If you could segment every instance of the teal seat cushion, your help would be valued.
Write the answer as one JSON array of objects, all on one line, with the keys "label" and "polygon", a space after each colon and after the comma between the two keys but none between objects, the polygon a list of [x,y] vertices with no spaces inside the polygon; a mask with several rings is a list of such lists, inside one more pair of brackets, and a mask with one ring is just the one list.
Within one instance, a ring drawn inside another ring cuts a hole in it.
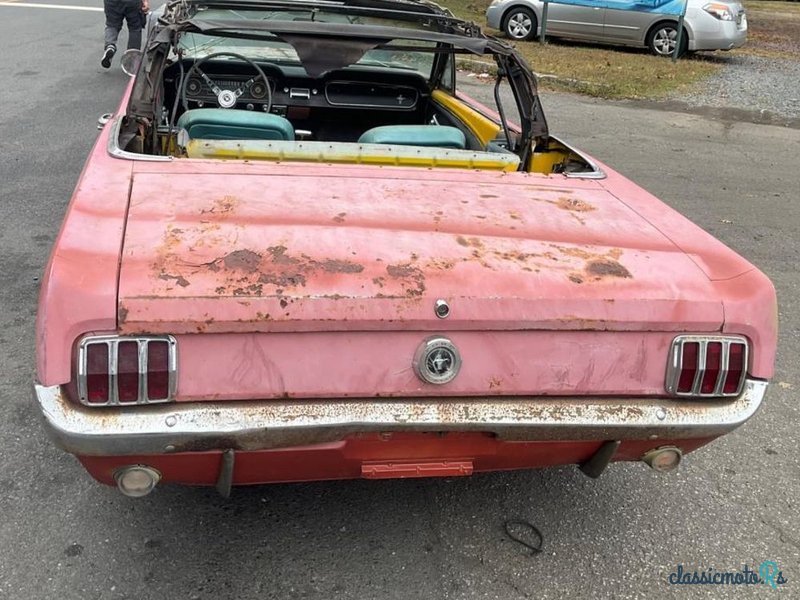
[{"label": "teal seat cushion", "polygon": [[295,137],[293,126],[288,120],[277,115],[260,112],[231,109],[210,108],[185,111],[178,120],[177,127],[185,129],[191,139],[234,140],[244,139],[293,141]]},{"label": "teal seat cushion", "polygon": [[455,127],[430,125],[392,125],[377,127],[369,130],[362,134],[357,143],[404,145],[458,149],[466,149],[466,139],[464,133]]}]

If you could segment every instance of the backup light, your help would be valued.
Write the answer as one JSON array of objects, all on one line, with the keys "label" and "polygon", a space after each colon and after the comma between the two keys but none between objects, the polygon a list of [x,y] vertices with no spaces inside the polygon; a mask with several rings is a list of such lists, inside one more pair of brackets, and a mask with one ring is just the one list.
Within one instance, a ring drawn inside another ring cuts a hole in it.
[{"label": "backup light", "polygon": [[143,465],[130,465],[121,468],[114,472],[114,476],[119,490],[125,495],[129,497],[141,497],[145,496],[151,492],[159,481],[161,477],[160,473],[153,468]]},{"label": "backup light", "polygon": [[748,344],[746,339],[740,336],[713,336],[683,335],[675,338],[672,344],[667,372],[666,388],[669,393],[677,396],[704,397],[736,396],[740,393],[745,381],[748,361]]},{"label": "backup light", "polygon": [[90,406],[118,406],[167,402],[173,400],[176,392],[177,342],[172,336],[106,336],[90,336],[82,339],[78,348],[77,380],[78,394],[81,403]]},{"label": "backup light", "polygon": [[669,446],[651,450],[644,455],[642,459],[645,463],[656,471],[661,472],[666,472],[674,470],[680,464],[682,457],[682,451],[678,448],[673,446]]}]

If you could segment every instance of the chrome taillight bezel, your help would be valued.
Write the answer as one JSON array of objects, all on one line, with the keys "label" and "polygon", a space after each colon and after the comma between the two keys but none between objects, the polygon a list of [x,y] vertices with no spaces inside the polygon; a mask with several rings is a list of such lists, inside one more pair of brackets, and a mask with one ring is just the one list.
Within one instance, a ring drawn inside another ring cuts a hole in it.
[{"label": "chrome taillight bezel", "polygon": [[[174,401],[177,389],[177,341],[172,335],[129,336],[105,335],[91,335],[80,340],[77,351],[77,383],[78,399],[81,404],[92,407],[125,406],[148,404],[160,404]],[[117,361],[119,344],[125,342],[136,342],[138,351],[138,398],[132,402],[120,402],[119,391],[117,373]],[[105,345],[108,350],[108,385],[109,393],[107,402],[90,402],[88,396],[87,368],[88,350],[92,345]],[[148,395],[147,379],[148,375],[148,344],[152,342],[167,342],[168,354],[168,392],[166,398],[150,399]]]},{"label": "chrome taillight bezel", "polygon": [[[673,339],[670,350],[666,379],[666,389],[669,394],[681,397],[708,398],[729,397],[740,396],[746,380],[750,354],[749,341],[744,336],[728,335],[717,336],[713,335],[680,335]],[[684,345],[688,343],[698,343],[697,367],[690,391],[684,392],[678,391],[679,383],[683,366]],[[708,345],[712,343],[721,343],[720,367],[713,391],[709,393],[702,393],[701,388],[705,372]],[[724,392],[724,386],[728,373],[730,350],[731,344],[740,344],[744,346],[742,362],[743,368],[736,390],[732,392]]]}]

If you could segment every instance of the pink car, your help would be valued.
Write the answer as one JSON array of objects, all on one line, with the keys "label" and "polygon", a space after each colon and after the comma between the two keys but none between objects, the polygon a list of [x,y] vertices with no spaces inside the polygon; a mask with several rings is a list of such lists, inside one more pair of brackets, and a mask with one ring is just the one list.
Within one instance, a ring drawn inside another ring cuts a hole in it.
[{"label": "pink car", "polygon": [[[776,347],[776,298],[771,282],[751,264],[631,182],[549,134],[530,69],[512,48],[428,3],[388,0],[332,2],[251,1],[231,10],[225,2],[170,1],[152,28],[142,60],[117,113],[104,127],[74,193],[43,281],[38,317],[35,395],[50,435],[97,479],[133,497],[148,494],[159,482],[215,486],[226,496],[234,485],[331,479],[421,477],[575,464],[595,478],[613,461],[642,461],[659,471],[674,469],[685,454],[738,427],[759,409],[772,371]],[[456,63],[462,55],[484,57],[497,65],[491,109],[457,91]]]}]

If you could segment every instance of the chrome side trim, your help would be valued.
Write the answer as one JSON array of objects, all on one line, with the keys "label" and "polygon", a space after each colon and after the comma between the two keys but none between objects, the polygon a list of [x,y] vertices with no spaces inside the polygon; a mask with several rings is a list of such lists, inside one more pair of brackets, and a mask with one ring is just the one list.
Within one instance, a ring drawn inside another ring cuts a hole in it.
[{"label": "chrome side trim", "polygon": [[34,385],[34,393],[45,420],[46,429],[57,445],[72,454],[110,456],[213,450],[259,450],[338,441],[353,433],[404,431],[489,431],[504,440],[617,440],[634,439],[654,441],[714,437],[731,431],[749,419],[760,408],[767,386],[765,381],[748,379],[739,397],[700,402],[675,398],[524,397],[518,398],[414,398],[410,399],[273,401],[183,403],[94,409],[70,402],[60,386]]},{"label": "chrome side trim", "polygon": [[555,136],[551,136],[569,150],[579,156],[589,165],[592,170],[588,172],[580,173],[564,173],[563,175],[568,178],[575,179],[604,179],[608,176],[599,165],[591,159],[587,157],[580,151],[570,144]]},{"label": "chrome side trim", "polygon": [[107,146],[107,151],[110,156],[121,159],[129,160],[158,162],[171,161],[175,158],[171,156],[150,155],[140,154],[125,151],[119,145],[119,135],[121,126],[122,116],[118,116],[111,121],[111,128],[109,132],[109,136]]}]

